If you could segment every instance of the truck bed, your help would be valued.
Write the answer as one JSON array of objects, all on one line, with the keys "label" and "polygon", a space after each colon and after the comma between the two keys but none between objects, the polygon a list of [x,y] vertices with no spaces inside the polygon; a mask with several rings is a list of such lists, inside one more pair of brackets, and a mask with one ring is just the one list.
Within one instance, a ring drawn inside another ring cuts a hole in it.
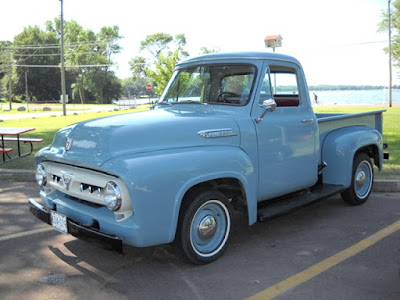
[{"label": "truck bed", "polygon": [[387,110],[378,110],[376,111],[364,112],[360,113],[348,114],[320,113],[322,114],[317,113],[316,116],[318,121],[320,140],[322,142],[327,134],[337,129],[353,126],[365,126],[370,128],[375,129],[382,134],[382,113]]}]

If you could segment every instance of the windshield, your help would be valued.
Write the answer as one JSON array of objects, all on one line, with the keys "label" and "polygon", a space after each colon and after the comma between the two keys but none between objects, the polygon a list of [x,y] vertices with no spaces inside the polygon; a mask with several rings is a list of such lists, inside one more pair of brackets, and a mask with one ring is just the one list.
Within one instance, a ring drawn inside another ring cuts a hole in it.
[{"label": "windshield", "polygon": [[232,65],[220,64],[215,65],[205,65],[180,69],[175,72],[161,98],[161,101],[172,104],[179,103],[208,103],[238,105],[244,105],[248,103],[252,89],[253,83],[255,76],[255,67],[251,65],[239,64]]}]

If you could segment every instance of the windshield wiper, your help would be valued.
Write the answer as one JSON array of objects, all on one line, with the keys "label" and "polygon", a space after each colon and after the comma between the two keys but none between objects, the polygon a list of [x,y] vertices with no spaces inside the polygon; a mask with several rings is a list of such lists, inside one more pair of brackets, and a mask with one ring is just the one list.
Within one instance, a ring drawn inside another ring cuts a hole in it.
[{"label": "windshield wiper", "polygon": [[164,105],[173,106],[179,104],[195,104],[208,105],[208,103],[203,103],[199,101],[191,100],[184,100],[186,101],[171,102],[161,101],[155,104],[153,107],[159,105]]},{"label": "windshield wiper", "polygon": [[152,110],[154,110],[156,106],[160,106],[165,105],[172,106],[172,104],[168,102],[164,101],[161,101],[156,103],[149,108]]},{"label": "windshield wiper", "polygon": [[204,104],[199,101],[191,100],[190,100],[186,100],[184,101],[174,102],[174,104]]},{"label": "windshield wiper", "polygon": [[193,100],[186,100],[184,101],[175,102],[172,104],[176,105],[174,104],[198,104],[202,105],[209,106],[209,103],[202,102]]},{"label": "windshield wiper", "polygon": [[161,102],[157,102],[156,105],[165,105],[172,106],[173,104],[169,102],[163,101],[159,101]]}]

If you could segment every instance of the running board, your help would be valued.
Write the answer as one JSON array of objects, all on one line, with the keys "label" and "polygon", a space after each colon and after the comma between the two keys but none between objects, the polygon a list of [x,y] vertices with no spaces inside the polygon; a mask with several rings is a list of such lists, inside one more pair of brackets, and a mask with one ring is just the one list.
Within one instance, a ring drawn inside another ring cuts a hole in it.
[{"label": "running board", "polygon": [[346,189],[344,186],[338,185],[325,184],[303,194],[296,194],[288,198],[269,204],[267,204],[259,208],[257,213],[258,221],[266,221],[271,219],[291,212],[295,210],[308,205],[312,203],[332,196],[345,190]]}]

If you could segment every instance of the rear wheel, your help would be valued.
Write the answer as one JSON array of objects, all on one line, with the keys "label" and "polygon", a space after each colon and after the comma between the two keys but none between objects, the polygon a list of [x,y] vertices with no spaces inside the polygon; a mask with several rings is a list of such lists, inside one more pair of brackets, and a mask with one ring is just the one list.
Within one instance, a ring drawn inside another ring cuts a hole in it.
[{"label": "rear wheel", "polygon": [[221,193],[217,191],[202,191],[195,196],[192,201],[190,198],[183,206],[179,221],[176,242],[185,257],[191,262],[197,264],[204,264],[212,262],[222,255],[226,247],[231,227],[231,216],[228,199]]},{"label": "rear wheel", "polygon": [[373,167],[369,156],[365,153],[358,153],[355,157],[353,162],[353,166],[352,181],[350,187],[345,191],[341,194],[344,201],[352,205],[358,205],[363,203],[367,200],[369,196],[372,191],[374,176]]}]

